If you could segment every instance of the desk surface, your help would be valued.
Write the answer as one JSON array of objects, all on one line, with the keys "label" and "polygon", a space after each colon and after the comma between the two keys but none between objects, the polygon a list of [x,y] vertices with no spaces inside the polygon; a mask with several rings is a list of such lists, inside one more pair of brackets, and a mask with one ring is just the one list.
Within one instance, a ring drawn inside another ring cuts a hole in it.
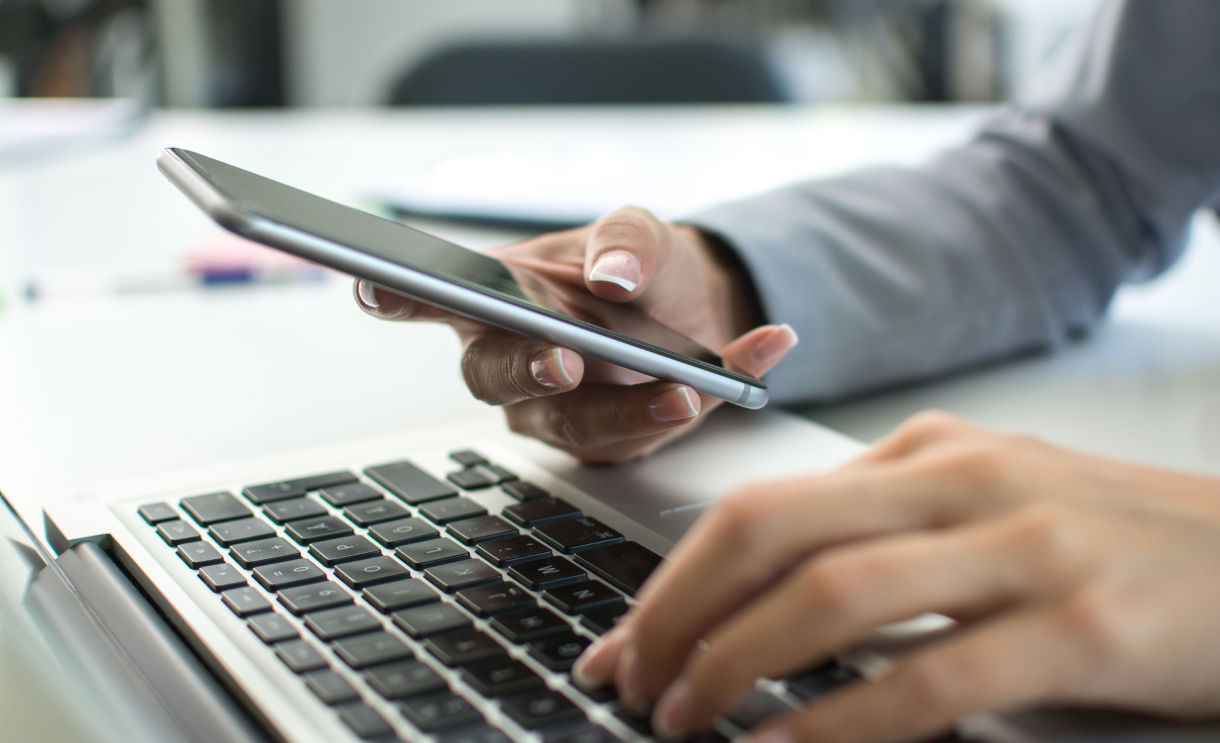
[{"label": "desk surface", "polygon": [[[709,195],[731,196],[790,180],[798,174],[827,175],[861,165],[883,162],[913,163],[966,136],[984,112],[977,109],[916,108],[810,109],[742,107],[677,110],[278,113],[272,114],[161,113],[130,139],[0,171],[0,422],[0,486],[57,491],[140,473],[384,433],[456,419],[499,420],[495,412],[470,399],[457,374],[459,343],[444,327],[374,323],[355,309],[347,280],[337,278],[317,285],[27,302],[17,294],[29,276],[175,267],[189,248],[215,236],[217,230],[158,174],[152,161],[164,145],[189,147],[339,200],[356,201],[364,188],[400,173],[417,173],[447,159],[517,148],[568,148],[590,140],[660,152],[680,147],[686,156],[737,163],[750,152],[759,174],[743,181],[740,167],[728,168]],[[1201,218],[1188,257],[1163,279],[1121,292],[1110,320],[1095,337],[1056,354],[1021,359],[942,381],[804,413],[850,435],[870,441],[919,408],[938,406],[995,427],[1030,432],[1067,445],[1158,464],[1220,473],[1220,262],[1220,232],[1213,218]],[[434,231],[473,247],[486,247],[520,236],[434,224]],[[20,502],[24,516],[36,516],[37,502]]]}]

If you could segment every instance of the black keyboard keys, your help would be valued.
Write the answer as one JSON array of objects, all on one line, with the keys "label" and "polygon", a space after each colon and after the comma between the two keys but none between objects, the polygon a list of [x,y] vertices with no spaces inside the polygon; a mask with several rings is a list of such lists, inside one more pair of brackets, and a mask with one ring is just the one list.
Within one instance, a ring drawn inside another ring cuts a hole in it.
[{"label": "black keyboard keys", "polygon": [[235,544],[276,536],[273,528],[257,518],[250,517],[233,521],[218,523],[210,527],[209,533],[222,547],[229,547]]},{"label": "black keyboard keys", "polygon": [[588,639],[571,632],[552,635],[529,643],[529,654],[549,669],[556,672],[565,671],[571,668],[575,661],[591,643]]},{"label": "black keyboard keys", "polygon": [[620,739],[611,733],[603,727],[590,723],[585,723],[559,730],[547,731],[544,737],[545,743],[621,743]]},{"label": "black keyboard keys", "polygon": [[663,561],[662,557],[636,542],[625,542],[617,544],[585,550],[576,556],[575,560],[577,564],[587,568],[610,584],[633,597],[650,575]]},{"label": "black keyboard keys", "polygon": [[507,506],[502,511],[504,516],[520,526],[529,527],[580,517],[583,512],[562,500],[554,498],[541,498]]},{"label": "black keyboard keys", "polygon": [[462,497],[457,497],[428,503],[420,507],[420,513],[433,522],[440,525],[444,525],[450,522],[488,514],[486,508],[472,500]]},{"label": "black keyboard keys", "polygon": [[424,572],[427,579],[435,585],[445,591],[451,593],[461,589],[501,580],[501,574],[493,568],[480,560],[469,559],[463,561],[444,564],[427,568]]},{"label": "black keyboard keys", "polygon": [[352,504],[373,500],[384,499],[383,493],[364,483],[351,483],[351,484],[323,489],[319,491],[319,495],[332,506],[342,508]]},{"label": "black keyboard keys", "polygon": [[265,588],[270,591],[276,591],[282,589],[325,580],[326,576],[325,572],[311,561],[304,559],[296,559],[260,566],[254,569],[253,573],[256,580]]},{"label": "black keyboard keys", "polygon": [[419,639],[467,628],[472,624],[468,617],[451,604],[435,603],[395,612],[392,616],[394,623],[414,639]]},{"label": "black keyboard keys", "polygon": [[743,701],[724,716],[741,730],[749,731],[774,718],[794,711],[794,708],[769,692],[755,690]]},{"label": "black keyboard keys", "polygon": [[480,543],[476,550],[476,554],[498,567],[504,567],[517,563],[549,556],[552,554],[551,550],[529,536],[521,535],[516,535],[508,537]]},{"label": "black keyboard keys", "polygon": [[374,667],[365,672],[365,679],[374,690],[385,699],[394,700],[447,690],[447,683],[432,668],[416,660],[412,660]]},{"label": "black keyboard keys", "polygon": [[521,662],[507,657],[503,657],[462,666],[462,679],[480,694],[486,697],[494,698],[517,693],[544,686],[543,679]]},{"label": "black keyboard keys", "polygon": [[423,520],[416,518],[404,518],[374,525],[369,528],[370,535],[380,543],[390,548],[435,538],[439,533],[437,529]]},{"label": "black keyboard keys", "polygon": [[199,572],[200,579],[212,590],[216,592],[224,591],[235,587],[247,585],[247,581],[243,574],[232,566],[226,563],[222,563],[202,568]]},{"label": "black keyboard keys", "polygon": [[413,658],[411,650],[398,638],[383,631],[339,639],[333,646],[336,653],[346,664],[357,670],[380,664]]},{"label": "black keyboard keys", "polygon": [[271,604],[257,591],[253,587],[246,586],[225,591],[221,595],[222,599],[226,606],[241,618],[254,614],[273,610]]},{"label": "black keyboard keys", "polygon": [[553,634],[572,631],[570,625],[552,611],[541,607],[535,607],[526,610],[496,615],[491,622],[491,627],[514,643],[524,643]]},{"label": "black keyboard keys", "polygon": [[566,559],[559,557],[553,557],[549,559],[536,560],[513,566],[509,571],[509,576],[533,590],[546,590],[556,587],[581,582],[587,580],[587,573],[574,565]]},{"label": "black keyboard keys", "polygon": [[400,707],[404,717],[420,730],[426,733],[452,728],[465,727],[483,721],[482,715],[464,699],[451,693],[444,693],[413,698],[403,701]]},{"label": "black keyboard keys", "polygon": [[288,588],[278,592],[278,600],[295,615],[300,616],[308,613],[350,604],[352,603],[352,598],[346,591],[336,584],[330,581],[319,583]]},{"label": "black keyboard keys", "polygon": [[299,674],[328,667],[327,662],[315,648],[304,640],[298,639],[280,643],[275,646],[276,655],[293,671]]},{"label": "black keyboard keys", "polygon": [[604,634],[618,624],[626,615],[630,608],[626,604],[622,603],[584,611],[580,615],[580,624],[598,635]]},{"label": "black keyboard keys", "polygon": [[198,532],[187,522],[180,520],[172,520],[160,523],[157,527],[157,533],[169,546],[174,547],[192,541],[196,541],[201,538]]},{"label": "black keyboard keys", "polygon": [[408,578],[367,588],[363,592],[364,598],[382,613],[388,613],[408,608],[438,601],[439,597],[436,592],[422,581],[412,578]]},{"label": "black keyboard keys", "polygon": [[445,665],[452,667],[508,655],[506,649],[489,636],[480,631],[471,629],[432,637],[425,642],[425,647]]},{"label": "black keyboard keys", "polygon": [[202,541],[193,541],[178,546],[177,551],[180,558],[192,569],[198,569],[209,565],[213,565],[223,562],[223,555],[210,543]]},{"label": "black keyboard keys", "polygon": [[456,595],[459,604],[479,617],[487,617],[495,614],[532,607],[536,603],[533,597],[515,584],[500,582],[461,590]]},{"label": "black keyboard keys", "polygon": [[273,612],[254,615],[247,623],[250,629],[265,643],[271,645],[290,639],[297,639],[299,636],[295,628],[282,616]]},{"label": "black keyboard keys", "polygon": [[535,528],[535,535],[545,543],[557,550],[567,553],[572,553],[583,550],[624,541],[623,535],[594,518],[582,517],[558,522],[541,525]]},{"label": "black keyboard keys", "polygon": [[290,521],[327,515],[327,510],[315,501],[303,497],[288,500],[273,502],[264,507],[263,511],[274,522],[281,525]]},{"label": "black keyboard keys", "polygon": [[854,671],[836,661],[831,661],[792,678],[788,680],[787,685],[789,692],[803,701],[807,702],[831,692],[846,684],[857,680],[861,677]]},{"label": "black keyboard keys", "polygon": [[449,540],[438,538],[419,543],[405,545],[398,548],[396,554],[413,569],[424,570],[433,566],[469,559],[470,555],[468,551]]},{"label": "black keyboard keys", "polygon": [[372,501],[351,505],[344,509],[344,516],[358,526],[365,527],[378,523],[394,520],[410,516],[410,512],[398,503],[383,499],[379,501]]},{"label": "black keyboard keys", "polygon": [[370,478],[387,488],[411,506],[428,501],[455,496],[457,492],[449,485],[435,478],[409,462],[402,461],[368,468],[364,471]]},{"label": "black keyboard keys", "polygon": [[477,727],[469,727],[459,730],[439,735],[437,743],[512,743],[506,734],[501,731],[486,725],[481,725]]},{"label": "black keyboard keys", "polygon": [[526,481],[517,480],[501,484],[501,489],[512,497],[520,501],[525,501],[550,497],[549,493],[536,485]]},{"label": "black keyboard keys", "polygon": [[625,602],[623,596],[599,581],[587,581],[582,583],[558,587],[549,590],[544,593],[544,598],[562,611],[569,614],[578,614],[588,610],[614,604],[619,604]]},{"label": "black keyboard keys", "polygon": [[184,498],[180,502],[181,507],[188,512],[196,522],[205,527],[215,523],[247,517],[251,516],[251,512],[232,494],[228,492],[215,493]]},{"label": "black keyboard keys", "polygon": [[584,718],[583,711],[560,693],[546,688],[542,688],[506,697],[503,701],[503,711],[526,730],[535,730],[550,727]]},{"label": "black keyboard keys", "polygon": [[301,555],[291,544],[282,538],[275,537],[236,545],[230,549],[230,554],[239,565],[247,570],[261,565],[296,558]]},{"label": "black keyboard keys", "polygon": [[339,717],[358,737],[365,740],[382,739],[391,737],[394,733],[392,726],[375,710],[362,702],[357,702],[344,705],[338,708]]},{"label": "black keyboard keys", "polygon": [[452,483],[465,490],[476,490],[490,487],[496,483],[495,477],[483,471],[482,467],[473,467],[449,473],[445,477]]},{"label": "black keyboard keys", "polygon": [[481,464],[489,464],[489,460],[476,452],[469,450],[462,450],[449,453],[449,457],[456,462],[464,467],[470,467]]},{"label": "black keyboard keys", "polygon": [[314,542],[353,534],[353,527],[336,517],[327,515],[313,518],[290,522],[286,528],[286,532],[293,540],[302,545],[308,545]]},{"label": "black keyboard keys", "polygon": [[360,698],[358,692],[339,674],[330,670],[311,672],[304,679],[306,685],[323,703],[331,706],[357,700]]},{"label": "black keyboard keys", "polygon": [[389,581],[408,575],[408,571],[398,562],[387,556],[379,556],[350,562],[345,562],[335,566],[335,575],[352,588],[360,589],[366,586]]},{"label": "black keyboard keys", "polygon": [[254,486],[250,486],[243,489],[243,494],[252,502],[259,505],[269,502],[303,496],[309,491],[357,481],[355,475],[347,471],[335,472]]},{"label": "black keyboard keys", "polygon": [[493,516],[481,516],[448,523],[447,531],[465,545],[474,545],[481,542],[517,534],[518,532],[516,528],[499,517]]},{"label": "black keyboard keys", "polygon": [[178,515],[170,506],[163,502],[142,505],[138,509],[138,513],[145,521],[151,525],[155,525],[165,521],[174,520],[178,519]]},{"label": "black keyboard keys", "polygon": [[347,606],[313,613],[306,616],[306,626],[324,642],[352,635],[381,629],[381,622],[365,609],[357,606]]},{"label": "black keyboard keys", "polygon": [[351,535],[331,539],[318,541],[311,544],[309,548],[309,554],[328,567],[332,567],[338,563],[380,555],[380,549],[366,538],[356,535]]}]

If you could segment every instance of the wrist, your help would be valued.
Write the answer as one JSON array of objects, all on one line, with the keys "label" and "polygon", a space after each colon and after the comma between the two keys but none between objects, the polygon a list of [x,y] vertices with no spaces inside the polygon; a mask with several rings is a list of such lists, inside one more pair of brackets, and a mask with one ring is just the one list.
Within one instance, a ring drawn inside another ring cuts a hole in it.
[{"label": "wrist", "polygon": [[765,315],[748,270],[734,251],[719,237],[689,225],[675,225],[676,229],[697,248],[707,281],[715,323],[724,344],[765,323]]}]

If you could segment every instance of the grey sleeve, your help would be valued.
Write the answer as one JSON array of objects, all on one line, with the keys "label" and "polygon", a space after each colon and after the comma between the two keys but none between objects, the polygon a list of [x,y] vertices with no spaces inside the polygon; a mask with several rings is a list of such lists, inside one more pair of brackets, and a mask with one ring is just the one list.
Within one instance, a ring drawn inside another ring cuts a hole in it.
[{"label": "grey sleeve", "polygon": [[1053,346],[1096,325],[1121,282],[1144,280],[1164,270],[1181,252],[1192,212],[1220,198],[1220,3],[1215,0],[1130,0],[1108,4],[1040,88],[991,122],[968,144],[947,152],[919,169],[873,169],[834,179],[804,183],[699,213],[686,221],[723,238],[750,272],[768,321],[792,323],[802,342],[767,378],[774,401],[786,403],[829,399],[881,386],[927,377],[1019,351]]}]

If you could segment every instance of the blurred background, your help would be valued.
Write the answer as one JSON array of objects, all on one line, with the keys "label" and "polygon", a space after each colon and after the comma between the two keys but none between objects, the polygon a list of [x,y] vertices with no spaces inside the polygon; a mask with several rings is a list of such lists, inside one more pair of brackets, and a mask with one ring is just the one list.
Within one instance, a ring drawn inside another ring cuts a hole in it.
[{"label": "blurred background", "polygon": [[[810,102],[986,102],[1003,100],[1028,80],[1036,66],[1097,4],[1093,0],[508,0],[0,0],[0,97],[124,97],[152,106],[206,108],[367,106],[416,103],[673,102],[664,90],[605,93],[609,98],[553,101],[535,90],[517,91],[504,100],[489,100],[474,71],[491,59],[502,74],[556,67],[547,61],[576,50],[600,49],[603,66],[623,59],[622,45],[655,70],[700,54],[733,52],[732,70],[764,69],[769,79],[734,91],[712,90],[702,98]],[[553,56],[544,59],[521,57],[522,46]],[[465,55],[444,59],[456,48]]]}]

